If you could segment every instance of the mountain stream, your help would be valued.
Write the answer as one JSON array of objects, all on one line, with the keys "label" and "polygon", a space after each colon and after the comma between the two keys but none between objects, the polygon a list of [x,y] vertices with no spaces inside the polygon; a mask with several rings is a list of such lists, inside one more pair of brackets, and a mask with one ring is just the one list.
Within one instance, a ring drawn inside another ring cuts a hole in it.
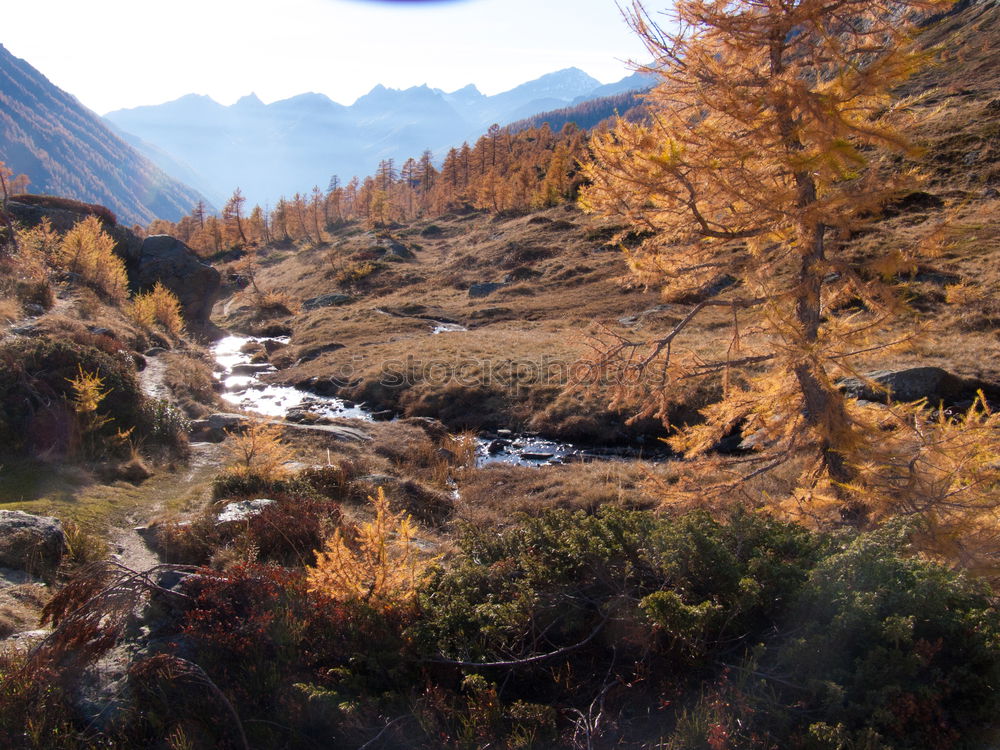
[{"label": "mountain stream", "polygon": [[[275,341],[287,345],[288,339],[284,337],[273,338],[227,335],[214,344],[212,351],[218,366],[216,376],[224,386],[223,399],[244,410],[270,417],[289,418],[306,411],[320,420],[343,418],[372,422],[374,410],[363,404],[357,404],[337,397],[321,396],[291,386],[266,383],[259,378],[262,374],[277,372],[271,364],[251,362],[252,355],[244,350],[248,344]],[[637,449],[611,447],[601,448],[576,446],[571,444],[547,440],[530,434],[499,430],[493,433],[483,433],[477,439],[477,466],[493,463],[502,463],[525,466],[539,466],[599,460],[619,460],[642,457]],[[464,329],[438,324],[433,333],[443,333]]]}]

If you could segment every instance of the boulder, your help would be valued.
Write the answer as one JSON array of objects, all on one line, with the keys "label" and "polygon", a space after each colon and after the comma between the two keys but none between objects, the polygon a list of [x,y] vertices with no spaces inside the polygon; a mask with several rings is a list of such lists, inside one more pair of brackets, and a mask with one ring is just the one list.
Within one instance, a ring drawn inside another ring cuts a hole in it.
[{"label": "boulder", "polygon": [[354,298],[346,294],[334,293],[329,293],[305,300],[302,305],[303,310],[313,310],[327,307],[344,305],[353,302]]},{"label": "boulder", "polygon": [[201,326],[208,322],[211,311],[220,288],[221,278],[217,270],[201,261],[193,250],[179,240],[169,235],[154,235],[144,239],[136,252],[125,260],[132,286],[140,290],[149,290],[158,282],[175,294],[180,302],[187,322],[195,326]]},{"label": "boulder", "polygon": [[932,406],[941,403],[951,405],[974,399],[980,388],[989,396],[995,397],[997,389],[989,384],[976,380],[960,377],[941,368],[928,366],[892,371],[878,371],[866,373],[864,378],[844,378],[836,384],[846,394],[854,398],[877,402],[886,402],[889,398],[901,402],[911,402],[926,398]]},{"label": "boulder", "polygon": [[404,245],[398,242],[391,242],[384,256],[386,260],[413,260],[416,256],[412,251]]},{"label": "boulder", "polygon": [[447,428],[443,423],[436,419],[429,417],[409,417],[400,420],[401,423],[419,428],[429,437],[433,440],[440,441],[448,434]]},{"label": "boulder", "polygon": [[484,282],[472,284],[467,292],[470,298],[480,298],[488,296],[498,290],[503,288],[506,284],[499,282]]},{"label": "boulder", "polygon": [[216,520],[217,524],[246,521],[253,517],[258,515],[263,512],[265,508],[275,503],[274,499],[262,498],[231,502],[226,504],[217,515]]},{"label": "boulder", "polygon": [[46,580],[52,580],[66,550],[66,539],[60,522],[55,518],[29,514],[22,511],[0,511],[0,566],[28,572]]}]

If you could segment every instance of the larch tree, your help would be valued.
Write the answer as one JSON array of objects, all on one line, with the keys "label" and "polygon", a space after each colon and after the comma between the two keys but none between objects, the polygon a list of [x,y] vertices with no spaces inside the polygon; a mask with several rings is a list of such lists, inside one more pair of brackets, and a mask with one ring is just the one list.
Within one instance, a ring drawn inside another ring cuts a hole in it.
[{"label": "larch tree", "polygon": [[[882,153],[909,151],[890,92],[927,60],[909,35],[909,20],[941,2],[915,0],[679,0],[661,24],[637,1],[626,15],[655,60],[647,69],[662,79],[647,97],[650,118],[640,124],[618,119],[613,129],[593,136],[582,207],[625,221],[628,231],[646,238],[627,253],[632,270],[644,283],[663,286],[667,300],[697,300],[667,334],[643,340],[606,330],[599,338],[597,362],[615,375],[615,405],[638,405],[642,414],[667,420],[681,384],[703,376],[722,376],[723,400],[703,410],[704,424],[679,429],[671,444],[707,468],[668,490],[676,495],[705,495],[711,486],[730,490],[784,466],[793,488],[782,505],[863,525],[901,508],[965,502],[981,509],[988,505],[990,460],[997,455],[996,419],[981,412],[966,415],[962,427],[983,432],[978,447],[950,442],[947,451],[972,451],[965,458],[931,459],[943,447],[925,410],[894,405],[894,420],[842,395],[836,378],[852,373],[861,355],[898,343],[879,335],[904,309],[892,282],[899,273],[913,270],[927,246],[861,259],[848,252],[851,235],[878,217],[883,207],[913,189],[917,176],[878,167]],[[712,309],[726,311],[733,331],[713,359],[684,346],[693,322]],[[755,449],[750,455],[726,459],[710,453],[719,440],[738,427]],[[940,482],[918,480],[919,473],[939,476]],[[926,484],[920,500],[908,488]]]},{"label": "larch tree", "polygon": [[233,240],[239,242],[241,247],[245,247],[248,243],[244,228],[243,216],[246,199],[238,186],[223,208],[222,215],[223,222],[227,235],[231,235]]}]

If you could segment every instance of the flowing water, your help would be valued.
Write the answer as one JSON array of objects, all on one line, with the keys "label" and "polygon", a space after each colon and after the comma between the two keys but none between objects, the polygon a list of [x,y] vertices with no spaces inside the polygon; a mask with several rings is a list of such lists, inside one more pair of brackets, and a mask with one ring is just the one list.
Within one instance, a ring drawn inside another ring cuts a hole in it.
[{"label": "flowing water", "polygon": [[[223,399],[244,410],[271,417],[295,419],[298,414],[309,413],[312,422],[341,418],[347,418],[373,422],[372,409],[335,397],[320,396],[291,386],[265,383],[260,380],[261,375],[277,371],[271,364],[251,362],[254,343],[262,345],[269,341],[287,345],[288,337],[271,338],[230,335],[219,340],[211,349],[218,366],[217,377],[224,386]],[[530,435],[501,430],[478,437],[477,466],[498,463],[526,466],[539,466],[599,460],[624,460],[642,457],[641,451],[631,448],[585,448],[566,443],[556,442]],[[455,324],[435,322],[434,334],[467,330]]]},{"label": "flowing water", "polygon": [[213,354],[222,371],[217,374],[225,389],[222,395],[224,400],[246,410],[268,416],[285,418],[294,409],[307,410],[324,418],[349,418],[372,422],[369,411],[338,398],[319,396],[291,386],[262,383],[259,375],[276,372],[275,368],[268,364],[255,365],[251,361],[252,353],[244,351],[248,344],[270,341],[287,344],[287,337],[270,338],[229,335],[219,340],[212,348]]}]

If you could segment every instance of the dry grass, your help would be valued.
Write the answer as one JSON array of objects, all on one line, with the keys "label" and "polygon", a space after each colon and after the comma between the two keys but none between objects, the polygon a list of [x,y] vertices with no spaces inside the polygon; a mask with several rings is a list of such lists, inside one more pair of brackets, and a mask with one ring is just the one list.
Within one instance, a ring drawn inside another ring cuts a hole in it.
[{"label": "dry grass", "polygon": [[8,297],[0,298],[0,323],[14,323],[20,318],[22,313],[21,306],[18,300]]},{"label": "dry grass", "polygon": [[[454,429],[523,427],[557,395],[569,365],[587,352],[585,331],[590,322],[639,313],[659,303],[656,293],[630,287],[621,281],[627,270],[620,254],[589,238],[598,222],[561,207],[545,212],[561,230],[530,223],[532,217],[494,220],[484,214],[435,220],[441,232],[413,243],[410,239],[421,227],[400,229],[399,239],[417,255],[415,260],[387,265],[348,290],[357,300],[347,305],[308,311],[285,319],[293,331],[292,344],[273,361],[282,366],[302,361],[274,378],[293,382],[343,372],[354,382],[341,395],[408,416],[434,415]],[[261,284],[304,299],[330,292],[328,274],[340,261],[374,245],[374,236],[349,227],[337,235],[331,251],[278,252],[259,272]],[[470,298],[467,289],[472,283],[501,280],[515,269],[528,278],[486,298]],[[230,312],[222,324],[249,329],[256,324],[254,311],[236,301],[221,305]],[[433,320],[456,321],[471,330],[432,334]]]},{"label": "dry grass", "polygon": [[13,634],[38,628],[41,612],[51,595],[48,587],[37,583],[23,583],[0,589],[0,639],[5,638]]},{"label": "dry grass", "polygon": [[534,515],[551,508],[593,511],[607,503],[633,508],[650,508],[658,505],[653,478],[664,478],[673,468],[638,462],[600,462],[596,463],[533,468],[494,464],[466,473],[460,484],[460,498],[456,503],[456,519],[462,522],[502,527],[513,522],[518,513]]},{"label": "dry grass", "polygon": [[181,351],[160,354],[165,363],[163,381],[176,402],[189,417],[199,418],[219,408],[222,403],[216,388],[211,362],[207,357],[195,352],[190,353]]}]

